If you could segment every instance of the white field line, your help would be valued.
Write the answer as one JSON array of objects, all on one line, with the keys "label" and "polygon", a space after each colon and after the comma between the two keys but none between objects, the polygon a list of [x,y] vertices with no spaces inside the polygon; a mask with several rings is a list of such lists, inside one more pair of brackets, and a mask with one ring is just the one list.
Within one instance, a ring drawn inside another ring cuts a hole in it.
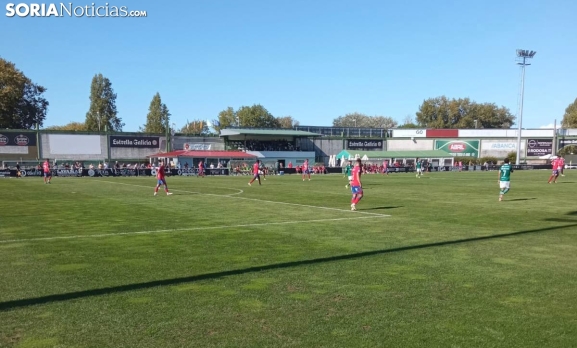
[{"label": "white field line", "polygon": [[[373,216],[386,217],[390,217],[390,215],[360,211],[352,211],[343,209],[327,207],[319,206],[308,205],[293,203],[276,201],[272,201],[253,198],[239,197],[233,197],[230,195],[223,195],[203,193],[189,191],[177,190],[173,190],[171,191],[197,194],[210,196],[225,197],[242,200],[247,200],[261,202],[266,203],[287,205],[294,206],[335,211],[344,212],[348,213],[361,214]],[[103,180],[103,182],[114,184],[130,186],[150,189],[150,186],[130,184]]]},{"label": "white field line", "polygon": [[[142,235],[164,233],[170,233],[190,231],[225,229],[255,227],[278,225],[299,224],[329,222],[349,220],[354,220],[374,218],[373,216],[358,216],[356,217],[323,219],[294,221],[274,222],[262,223],[215,226],[208,226],[188,228],[158,230],[142,231],[124,232],[99,234],[46,237],[22,239],[0,240],[0,244],[28,242],[43,241],[66,240],[88,238],[98,238],[118,236],[138,235]],[[379,215],[382,217],[388,217],[385,215]]]}]

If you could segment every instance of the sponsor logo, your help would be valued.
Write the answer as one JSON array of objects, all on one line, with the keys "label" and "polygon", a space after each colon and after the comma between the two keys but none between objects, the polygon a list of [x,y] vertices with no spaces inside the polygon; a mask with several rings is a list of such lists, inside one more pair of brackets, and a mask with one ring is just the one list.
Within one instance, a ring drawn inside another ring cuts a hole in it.
[{"label": "sponsor logo", "polygon": [[375,141],[355,140],[349,140],[348,143],[348,147],[351,148],[382,148],[382,141]]},{"label": "sponsor logo", "polygon": [[60,169],[56,171],[58,177],[59,176],[65,177],[68,176],[80,176],[82,175],[82,171],[80,170],[60,170]]},{"label": "sponsor logo", "polygon": [[494,143],[490,145],[492,149],[516,149],[516,144],[514,143]]},{"label": "sponsor logo", "polygon": [[178,175],[181,176],[193,176],[197,175],[196,170],[194,169],[179,169],[177,172]]},{"label": "sponsor logo", "polygon": [[33,169],[31,170],[22,170],[21,172],[21,176],[43,176],[43,171],[41,170]]},{"label": "sponsor logo", "polygon": [[119,136],[110,136],[110,146],[115,147],[122,147],[145,148],[158,148],[159,144],[159,137],[141,137]]},{"label": "sponsor logo", "polygon": [[9,169],[4,169],[6,170],[0,170],[0,177],[10,177],[11,175],[11,173]]},{"label": "sponsor logo", "polygon": [[459,152],[464,152],[466,149],[466,144],[462,143],[450,143],[448,149],[452,152],[458,153]]},{"label": "sponsor logo", "polygon": [[93,169],[89,169],[88,171],[88,175],[91,177],[95,176],[95,171]]},{"label": "sponsor logo", "polygon": [[528,145],[528,146],[532,148],[538,145],[537,141],[535,140],[529,140]]},{"label": "sponsor logo", "polygon": [[0,146],[4,146],[8,144],[8,137],[4,135],[0,134]]},{"label": "sponsor logo", "polygon": [[29,144],[30,140],[27,136],[23,135],[19,135],[14,138],[14,140],[16,145],[21,146],[26,146]]},{"label": "sponsor logo", "polygon": [[211,150],[211,144],[194,143],[185,143],[183,147],[184,150]]}]

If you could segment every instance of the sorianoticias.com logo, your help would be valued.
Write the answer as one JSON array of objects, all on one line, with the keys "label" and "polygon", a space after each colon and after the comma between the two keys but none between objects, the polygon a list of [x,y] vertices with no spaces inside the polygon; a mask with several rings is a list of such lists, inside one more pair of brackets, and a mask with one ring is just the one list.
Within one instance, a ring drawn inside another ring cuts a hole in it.
[{"label": "sorianoticias.com logo", "polygon": [[6,16],[9,17],[93,17],[147,17],[147,12],[139,10],[130,10],[125,6],[114,6],[106,3],[100,7],[94,3],[89,5],[77,6],[72,3],[51,3],[47,4],[31,3],[8,3],[6,6]]}]

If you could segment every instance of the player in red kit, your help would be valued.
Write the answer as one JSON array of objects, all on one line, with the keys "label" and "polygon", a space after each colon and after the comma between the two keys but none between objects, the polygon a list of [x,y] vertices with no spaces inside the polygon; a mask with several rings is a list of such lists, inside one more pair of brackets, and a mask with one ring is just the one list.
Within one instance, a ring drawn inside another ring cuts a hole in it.
[{"label": "player in red kit", "polygon": [[351,205],[351,210],[354,211],[356,210],[356,204],[363,198],[363,193],[361,181],[360,176],[361,178],[361,159],[357,159],[354,167],[352,171],[351,190],[352,194]]},{"label": "player in red kit", "polygon": [[201,160],[199,163],[198,172],[198,176],[205,177],[204,168],[204,164]]},{"label": "player in red kit", "polygon": [[383,174],[389,175],[388,166],[388,161],[384,160],[386,161],[383,161]]},{"label": "player in red kit", "polygon": [[173,194],[169,192],[165,178],[165,166],[163,162],[161,162],[159,167],[157,169],[157,185],[154,192],[154,196],[156,196],[161,185],[164,185],[164,189],[167,195],[171,195]]},{"label": "player in red kit", "polygon": [[304,182],[305,180],[305,178],[308,174],[308,179],[310,182],[310,172],[308,159],[305,159],[304,163],[302,167],[302,178]]},{"label": "player in red kit", "polygon": [[566,176],[564,175],[565,159],[563,157],[559,157],[558,160],[558,167],[559,173],[562,177]]},{"label": "player in red kit", "polygon": [[256,161],[253,165],[253,177],[249,183],[247,184],[252,187],[252,183],[256,180],[258,180],[260,186],[261,184],[260,176],[259,174],[260,160],[256,160]]},{"label": "player in red kit", "polygon": [[550,185],[553,180],[553,184],[557,182],[557,178],[559,175],[559,171],[558,169],[559,163],[557,158],[553,159],[552,159],[551,165],[552,163],[552,173],[548,181],[548,182]]},{"label": "player in red kit", "polygon": [[50,165],[48,160],[47,158],[43,164],[44,183],[46,184],[50,184],[52,175],[51,174]]}]

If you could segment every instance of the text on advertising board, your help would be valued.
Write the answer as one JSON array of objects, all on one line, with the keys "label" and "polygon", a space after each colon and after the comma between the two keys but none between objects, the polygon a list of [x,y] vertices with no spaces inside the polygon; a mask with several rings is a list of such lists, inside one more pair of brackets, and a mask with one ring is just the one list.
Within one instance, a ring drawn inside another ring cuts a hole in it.
[{"label": "text on advertising board", "polygon": [[529,139],[527,142],[527,150],[526,156],[542,156],[552,154],[553,141],[550,139]]},{"label": "text on advertising board", "polygon": [[36,146],[36,134],[32,132],[26,132],[24,133],[6,133],[0,134],[0,146]]},{"label": "text on advertising board", "polygon": [[141,148],[159,148],[159,137],[150,137],[128,136],[110,136],[110,147],[118,147]]},{"label": "text on advertising board", "polygon": [[447,152],[452,156],[471,157],[478,157],[479,153],[479,140],[468,140],[464,141],[454,140],[435,140],[435,149],[439,150],[443,150]]},{"label": "text on advertising board", "polygon": [[383,141],[381,140],[374,140],[354,139],[350,139],[348,140],[347,141],[347,148],[352,150],[357,149],[382,149],[383,145]]}]

